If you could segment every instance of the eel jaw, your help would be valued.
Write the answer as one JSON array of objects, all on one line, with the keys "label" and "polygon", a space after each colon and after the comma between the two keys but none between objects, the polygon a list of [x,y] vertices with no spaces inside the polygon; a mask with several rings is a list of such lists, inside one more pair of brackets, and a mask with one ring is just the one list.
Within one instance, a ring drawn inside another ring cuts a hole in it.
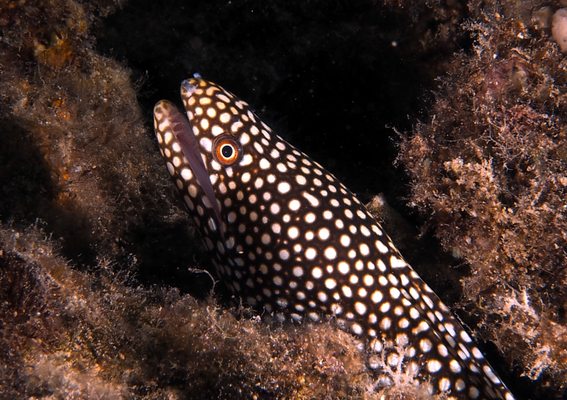
[{"label": "eel jaw", "polygon": [[[200,189],[203,205],[212,211],[212,217],[215,224],[209,224],[213,230],[220,229],[220,233],[224,238],[224,225],[222,221],[220,209],[208,172],[200,152],[198,143],[189,121],[177,108],[174,104],[166,100],[161,100],[154,106],[154,123],[155,133],[163,156],[167,161],[168,170],[173,178],[181,180],[188,186],[192,183],[197,185]],[[189,179],[181,172],[186,166],[194,173]]]}]

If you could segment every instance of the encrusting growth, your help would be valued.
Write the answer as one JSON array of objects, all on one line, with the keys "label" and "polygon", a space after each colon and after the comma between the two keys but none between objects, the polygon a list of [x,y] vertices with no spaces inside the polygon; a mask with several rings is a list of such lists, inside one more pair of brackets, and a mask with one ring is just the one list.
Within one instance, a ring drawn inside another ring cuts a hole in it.
[{"label": "encrusting growth", "polygon": [[[153,110],[156,136],[168,169],[202,235],[218,275],[230,290],[248,304],[280,320],[315,321],[332,317],[340,327],[359,337],[370,354],[380,353],[390,367],[398,364],[400,356],[391,350],[393,346],[404,349],[404,367],[428,381],[430,393],[446,393],[450,398],[469,399],[514,399],[512,395],[496,375],[470,337],[450,311],[404,260],[379,224],[355,196],[328,171],[277,135],[252,112],[247,104],[219,86],[197,76],[182,83],[181,93],[188,119],[169,101],[159,101]],[[370,367],[381,368],[382,364],[370,362]]]}]

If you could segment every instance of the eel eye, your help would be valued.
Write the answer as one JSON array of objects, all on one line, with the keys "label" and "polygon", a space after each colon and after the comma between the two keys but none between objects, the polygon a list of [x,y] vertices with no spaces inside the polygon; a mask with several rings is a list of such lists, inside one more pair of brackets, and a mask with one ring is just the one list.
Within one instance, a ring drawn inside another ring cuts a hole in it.
[{"label": "eel eye", "polygon": [[239,144],[233,137],[226,135],[222,135],[217,137],[214,143],[214,154],[216,159],[223,165],[228,166],[232,165],[240,159],[241,153],[241,148]]}]

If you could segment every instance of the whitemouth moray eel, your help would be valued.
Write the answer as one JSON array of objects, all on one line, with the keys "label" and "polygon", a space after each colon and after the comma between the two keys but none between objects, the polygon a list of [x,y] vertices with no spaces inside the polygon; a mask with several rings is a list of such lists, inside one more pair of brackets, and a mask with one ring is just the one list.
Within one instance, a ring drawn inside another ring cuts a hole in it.
[{"label": "whitemouth moray eel", "polygon": [[154,108],[155,130],[161,153],[173,178],[203,237],[219,276],[229,289],[246,303],[281,320],[316,321],[331,317],[344,329],[361,338],[370,354],[386,351],[384,361],[396,367],[401,356],[388,348],[403,348],[404,366],[428,383],[431,394],[444,392],[452,399],[514,399],[512,395],[492,369],[469,335],[450,311],[404,260],[380,225],[352,193],[320,165],[278,136],[254,114],[246,103],[214,83],[196,77],[182,82],[181,94],[187,117],[168,101],[159,101]]}]

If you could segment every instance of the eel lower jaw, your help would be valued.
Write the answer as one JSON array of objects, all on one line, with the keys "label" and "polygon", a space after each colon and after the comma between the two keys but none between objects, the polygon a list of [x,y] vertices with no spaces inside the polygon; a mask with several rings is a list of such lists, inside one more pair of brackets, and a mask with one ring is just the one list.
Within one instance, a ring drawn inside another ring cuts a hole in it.
[{"label": "eel lower jaw", "polygon": [[[162,150],[168,158],[168,150],[171,153],[173,146],[169,144],[173,140],[179,145],[183,157],[187,160],[188,164],[194,175],[197,183],[203,192],[203,196],[207,198],[213,217],[216,226],[224,240],[224,224],[223,224],[219,205],[215,195],[214,189],[211,184],[209,174],[203,160],[196,137],[195,136],[189,120],[182,114],[174,104],[166,100],[161,100],[154,106],[154,118],[156,122],[156,132],[159,132],[163,138]],[[170,132],[171,138],[166,138],[166,132]]]}]

